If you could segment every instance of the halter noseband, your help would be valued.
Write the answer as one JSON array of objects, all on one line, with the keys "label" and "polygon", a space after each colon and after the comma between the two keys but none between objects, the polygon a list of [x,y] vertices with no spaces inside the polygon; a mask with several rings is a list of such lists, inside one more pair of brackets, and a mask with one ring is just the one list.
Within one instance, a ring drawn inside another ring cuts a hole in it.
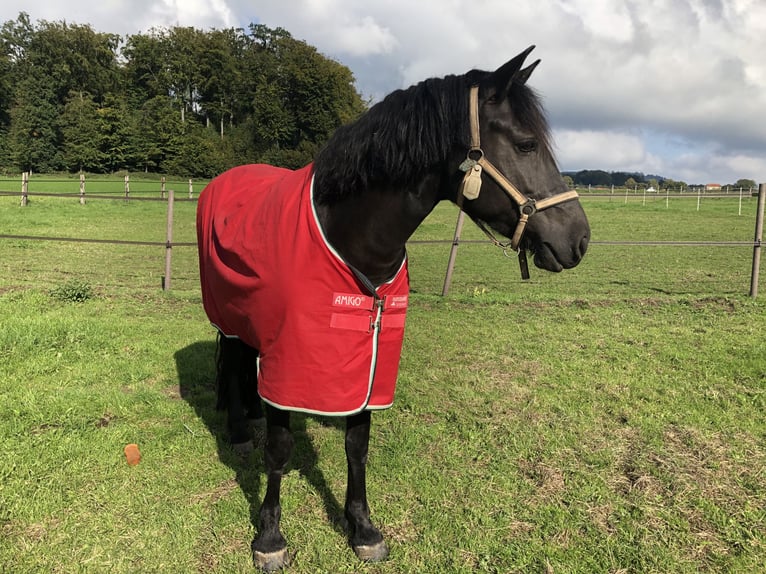
[{"label": "halter noseband", "polygon": [[471,200],[476,199],[480,192],[482,171],[486,172],[508,195],[519,206],[520,218],[512,237],[510,243],[501,243],[482,222],[474,219],[475,222],[495,245],[502,248],[506,253],[508,248],[519,252],[519,260],[523,279],[528,279],[529,275],[525,249],[519,250],[520,243],[530,217],[537,212],[553,206],[580,197],[576,191],[568,191],[540,200],[529,198],[517,189],[484,155],[480,142],[478,85],[473,85],[470,90],[469,107],[471,138],[471,145],[465,161],[458,168],[465,173],[458,195],[457,204],[462,211],[464,198]]}]

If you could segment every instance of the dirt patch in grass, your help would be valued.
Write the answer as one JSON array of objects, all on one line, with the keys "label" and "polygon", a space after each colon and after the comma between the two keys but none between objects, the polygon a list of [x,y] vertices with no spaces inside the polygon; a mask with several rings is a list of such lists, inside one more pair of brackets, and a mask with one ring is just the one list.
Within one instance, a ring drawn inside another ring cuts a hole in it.
[{"label": "dirt patch in grass", "polygon": [[64,428],[64,425],[59,423],[44,423],[34,427],[30,429],[29,433],[32,435],[41,435],[50,431],[60,430]]},{"label": "dirt patch in grass", "polygon": [[221,483],[211,490],[206,492],[198,493],[191,497],[190,502],[193,504],[198,504],[202,503],[207,504],[214,504],[238,489],[239,485],[236,479],[230,479]]},{"label": "dirt patch in grass", "polygon": [[93,423],[98,428],[105,428],[111,425],[115,421],[117,417],[110,413],[106,413]]},{"label": "dirt patch in grass", "polygon": [[61,526],[62,521],[52,517],[43,522],[37,522],[30,524],[24,525],[16,521],[9,521],[0,526],[0,535],[4,541],[10,544],[14,544],[23,550],[28,550],[32,547],[45,541],[49,536]]},{"label": "dirt patch in grass", "polygon": [[23,290],[23,287],[19,286],[0,286],[0,296],[3,296],[7,294],[12,293],[16,291]]},{"label": "dirt patch in grass", "polygon": [[610,482],[612,489],[624,496],[639,494],[643,497],[650,498],[655,498],[663,495],[661,483],[652,475],[650,465],[647,460],[647,449],[637,432],[630,427],[618,430],[619,444],[615,471]]},{"label": "dirt patch in grass", "polygon": [[521,475],[534,485],[537,496],[544,500],[557,499],[561,492],[565,491],[565,481],[563,472],[559,469],[540,460],[531,460],[523,459],[518,461],[518,467]]},{"label": "dirt patch in grass", "polygon": [[247,562],[250,567],[250,542],[248,534],[237,528],[230,527],[220,531],[207,531],[202,534],[195,545],[196,559],[196,566],[195,571],[201,574],[225,571],[243,571],[238,568],[233,570],[224,563],[234,557],[239,557],[238,562]]},{"label": "dirt patch in grass", "polygon": [[411,517],[407,515],[403,515],[398,523],[392,524],[382,524],[381,529],[386,539],[400,545],[404,545],[417,540],[420,534]]},{"label": "dirt patch in grass", "polygon": [[[738,554],[746,549],[766,548],[766,537],[756,529],[744,528],[740,524],[754,524],[763,513],[762,505],[763,487],[758,475],[764,461],[736,460],[725,440],[716,434],[705,434],[694,428],[671,425],[663,429],[659,445],[631,428],[619,429],[614,467],[608,479],[609,486],[619,498],[589,507],[588,513],[593,523],[606,533],[613,534],[619,528],[620,514],[629,508],[632,514],[640,513],[642,520],[653,536],[666,537],[685,549],[685,553],[701,567],[712,567],[726,556]],[[739,521],[730,520],[731,515],[740,517]]]},{"label": "dirt patch in grass", "polygon": [[178,400],[182,399],[182,395],[179,384],[173,384],[175,385],[168,386],[161,389],[161,393],[167,397],[173,400]]},{"label": "dirt patch in grass", "polygon": [[708,297],[690,301],[690,306],[695,309],[700,310],[707,310],[713,308],[722,310],[730,314],[735,313],[737,309],[734,301],[728,298],[722,297]]}]

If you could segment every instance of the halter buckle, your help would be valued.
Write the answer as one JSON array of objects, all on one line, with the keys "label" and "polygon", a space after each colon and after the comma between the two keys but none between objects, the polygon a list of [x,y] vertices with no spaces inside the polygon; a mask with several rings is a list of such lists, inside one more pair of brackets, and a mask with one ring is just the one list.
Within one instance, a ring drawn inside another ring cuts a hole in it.
[{"label": "halter buckle", "polygon": [[484,156],[484,152],[481,148],[473,147],[467,152],[466,158],[459,166],[459,170],[463,172],[468,172],[472,170],[479,162]]},{"label": "halter buckle", "polygon": [[521,215],[525,215],[529,217],[538,211],[536,204],[536,200],[532,198],[528,198],[526,202],[520,205],[520,211]]}]

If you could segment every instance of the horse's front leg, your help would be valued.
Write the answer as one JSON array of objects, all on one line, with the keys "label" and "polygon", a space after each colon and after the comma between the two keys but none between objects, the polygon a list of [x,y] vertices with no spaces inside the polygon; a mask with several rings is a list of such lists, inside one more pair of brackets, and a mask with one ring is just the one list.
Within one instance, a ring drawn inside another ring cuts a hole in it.
[{"label": "horse's front leg", "polygon": [[267,478],[267,490],[259,514],[259,532],[252,544],[253,559],[256,566],[267,572],[278,570],[290,564],[286,541],[282,535],[279,524],[281,515],[280,492],[282,476],[289,461],[294,443],[290,428],[290,413],[267,405],[266,410],[267,428],[264,455]]},{"label": "horse's front leg", "polygon": [[348,467],[348,481],[345,508],[345,515],[349,525],[350,544],[359,558],[366,561],[380,561],[386,559],[389,551],[381,532],[371,522],[366,493],[366,468],[370,430],[370,411],[365,411],[359,414],[347,417],[347,423],[345,445]]}]

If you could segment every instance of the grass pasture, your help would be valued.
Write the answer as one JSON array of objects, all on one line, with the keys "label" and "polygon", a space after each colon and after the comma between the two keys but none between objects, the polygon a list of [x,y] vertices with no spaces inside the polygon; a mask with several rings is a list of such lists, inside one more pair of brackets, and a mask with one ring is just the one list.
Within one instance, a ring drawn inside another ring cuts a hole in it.
[{"label": "grass pasture", "polygon": [[[373,516],[390,541],[391,559],[380,565],[361,565],[347,546],[341,524],[345,479],[342,431],[333,419],[295,417],[296,453],[283,485],[283,530],[295,555],[291,572],[444,573],[634,573],[759,572],[766,566],[766,317],[763,301],[748,298],[752,247],[629,246],[600,243],[614,241],[752,241],[755,200],[746,200],[739,217],[737,199],[704,199],[698,212],[695,199],[652,200],[584,197],[595,243],[579,268],[555,275],[532,268],[532,280],[521,282],[516,263],[488,244],[461,244],[450,297],[440,298],[449,244],[412,243],[409,248],[413,292],[395,407],[373,417],[368,486]],[[258,452],[245,465],[227,447],[212,388],[214,337],[201,308],[194,248],[173,249],[173,290],[161,292],[164,247],[0,239],[0,573],[252,572],[249,545],[265,480]],[[0,197],[0,234],[165,241],[165,207],[163,203],[96,199],[81,207],[75,198],[32,197],[24,209],[16,197]],[[455,208],[443,204],[422,226],[414,240],[451,239]],[[175,241],[194,241],[194,203],[176,203]],[[138,442],[144,458],[135,468],[124,463],[123,446]],[[467,224],[463,238],[480,239],[482,234]]]}]

